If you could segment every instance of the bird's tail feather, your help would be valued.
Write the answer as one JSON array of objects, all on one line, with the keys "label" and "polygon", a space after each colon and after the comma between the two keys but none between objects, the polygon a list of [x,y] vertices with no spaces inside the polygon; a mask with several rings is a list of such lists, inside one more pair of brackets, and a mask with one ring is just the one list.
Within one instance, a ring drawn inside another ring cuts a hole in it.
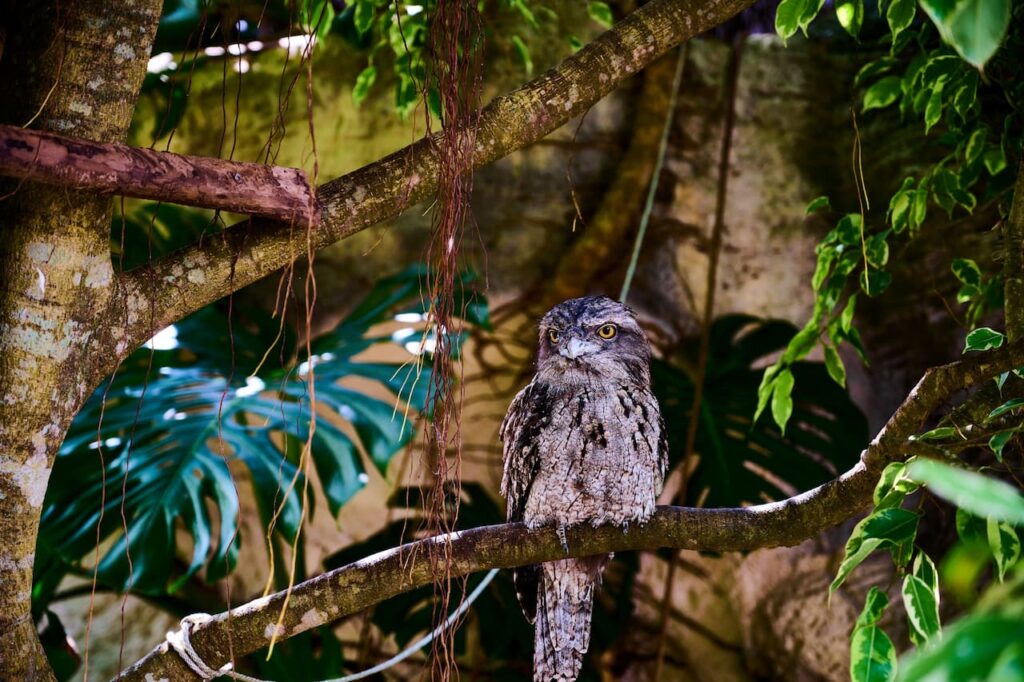
[{"label": "bird's tail feather", "polygon": [[601,570],[607,559],[603,557],[588,557],[581,559],[569,559],[543,564],[541,568],[542,574],[537,594],[534,666],[534,682],[574,682],[578,677],[585,654],[589,646],[594,589],[600,578]]}]

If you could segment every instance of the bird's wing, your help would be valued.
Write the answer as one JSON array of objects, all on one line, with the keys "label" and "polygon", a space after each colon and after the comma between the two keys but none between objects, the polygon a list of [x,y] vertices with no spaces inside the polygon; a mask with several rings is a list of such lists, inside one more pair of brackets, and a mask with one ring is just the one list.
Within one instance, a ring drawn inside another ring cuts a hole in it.
[{"label": "bird's wing", "polygon": [[498,433],[503,442],[504,468],[500,491],[507,501],[507,519],[511,522],[523,521],[523,513],[531,486],[540,466],[539,438],[542,428],[548,423],[551,409],[548,385],[535,379],[518,393],[511,404]]}]

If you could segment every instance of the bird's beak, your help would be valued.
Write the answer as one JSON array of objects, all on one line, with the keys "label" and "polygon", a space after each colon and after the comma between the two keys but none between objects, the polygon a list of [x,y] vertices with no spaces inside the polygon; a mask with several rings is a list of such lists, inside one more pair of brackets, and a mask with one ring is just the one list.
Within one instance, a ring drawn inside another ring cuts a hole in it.
[{"label": "bird's beak", "polygon": [[561,355],[570,359],[574,359],[584,354],[589,348],[589,344],[582,340],[575,338],[570,338],[567,344],[560,347],[559,352]]}]

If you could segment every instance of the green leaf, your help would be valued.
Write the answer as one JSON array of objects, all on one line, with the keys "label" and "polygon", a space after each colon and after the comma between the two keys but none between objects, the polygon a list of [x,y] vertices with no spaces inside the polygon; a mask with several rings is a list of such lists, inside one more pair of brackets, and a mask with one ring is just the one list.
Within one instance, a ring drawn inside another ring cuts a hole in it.
[{"label": "green leaf", "polygon": [[879,623],[889,602],[888,595],[876,586],[872,586],[866,596],[864,606],[855,623],[854,628],[868,627]]},{"label": "green leaf", "polygon": [[926,135],[933,126],[937,124],[942,115],[944,101],[943,97],[944,81],[941,80],[936,83],[933,86],[925,108],[924,118]]},{"label": "green leaf", "polygon": [[892,274],[886,271],[870,269],[861,272],[860,279],[860,285],[862,290],[871,297],[877,296],[885,292],[891,284],[892,278]]},{"label": "green leaf", "polygon": [[1015,524],[1024,524],[1024,497],[1012,486],[1002,481],[971,471],[956,467],[934,460],[916,459],[908,465],[909,475],[929,488],[932,492],[974,515],[984,518],[993,518]]},{"label": "green leaf", "polygon": [[966,339],[964,352],[973,351],[984,351],[1001,347],[1005,340],[1005,336],[1001,333],[987,327],[981,327],[974,330],[967,335]]},{"label": "green leaf", "polygon": [[824,5],[824,0],[806,0],[805,6],[799,18],[799,26],[806,37],[807,31],[809,26],[819,14]]},{"label": "green leaf", "polygon": [[953,427],[937,427],[919,435],[913,436],[912,435],[911,440],[942,440],[950,438],[957,435],[957,430]]},{"label": "green leaf", "polygon": [[951,270],[958,280],[964,284],[976,286],[981,286],[982,276],[980,269],[972,259],[960,258],[955,258],[951,265]]},{"label": "green leaf", "polygon": [[910,626],[920,635],[921,640],[927,641],[939,633],[940,625],[937,597],[931,585],[915,575],[907,575],[904,579],[902,590],[904,604]]},{"label": "green leaf", "polygon": [[804,12],[809,0],[782,0],[779,4],[776,12],[775,23],[775,28],[777,33],[784,41],[796,33],[800,26],[800,18]]},{"label": "green leaf", "polygon": [[816,198],[809,203],[806,208],[806,214],[808,215],[820,210],[829,210],[831,209],[829,197],[827,195],[823,195]]},{"label": "green leaf", "polygon": [[911,211],[909,217],[909,225],[911,230],[915,230],[923,224],[927,214],[927,208],[928,192],[923,189],[917,189],[914,193]]},{"label": "green leaf", "polygon": [[377,70],[375,66],[369,65],[362,70],[357,77],[356,82],[354,86],[352,95],[354,103],[358,106],[365,100],[370,89],[376,80]]},{"label": "green leaf", "polygon": [[1019,615],[1008,615],[975,613],[946,629],[941,640],[931,646],[910,653],[903,663],[899,680],[903,682],[964,682],[974,680],[987,680],[991,682],[1019,682],[1020,677],[997,677],[995,667],[1000,660],[1003,652],[1019,646],[1021,633],[1024,622]]},{"label": "green leaf", "polygon": [[947,35],[943,36],[967,62],[978,68],[982,67],[997,51],[1005,36],[1010,22],[1011,6],[1010,0],[958,0],[955,10],[945,25]]},{"label": "green leaf", "polygon": [[1002,582],[1007,570],[1017,563],[1021,555],[1021,544],[1015,528],[1008,523],[990,518],[986,522],[986,527],[988,544],[996,563],[998,579]]},{"label": "green leaf", "polygon": [[996,175],[1003,171],[1007,166],[1006,158],[1001,146],[996,145],[988,148],[984,153],[982,157],[984,166],[990,175]]},{"label": "green leaf", "polygon": [[[688,486],[686,504],[704,500],[705,506],[736,506],[767,499],[785,499],[794,490],[808,490],[831,479],[857,461],[868,437],[863,417],[850,402],[847,392],[831,381],[822,362],[798,362],[789,367],[795,380],[792,391],[793,411],[783,437],[771,417],[752,420],[760,394],[765,411],[771,400],[774,379],[782,369],[774,364],[765,370],[764,361],[785,346],[796,330],[789,324],[781,321],[763,321],[743,315],[725,315],[712,322],[706,377],[695,447],[702,455]],[[679,364],[655,360],[652,364],[652,382],[663,411],[682,417],[666,421],[670,468],[682,461],[695,388],[692,375],[686,368],[699,357],[699,342],[682,346]]]},{"label": "green leaf", "polygon": [[870,265],[881,270],[887,263],[889,258],[889,246],[887,242],[889,231],[886,231],[873,235],[866,241],[865,248],[865,254]]},{"label": "green leaf", "polygon": [[841,26],[853,37],[857,38],[863,22],[864,11],[863,0],[836,0],[835,6],[837,17]]},{"label": "green leaf", "polygon": [[588,15],[592,19],[606,28],[611,28],[614,22],[613,15],[610,7],[607,3],[599,1],[591,1],[588,5]]},{"label": "green leaf", "polygon": [[578,37],[574,36],[570,36],[568,40],[571,50],[575,53],[583,47],[583,43]]},{"label": "green leaf", "polygon": [[1007,401],[990,412],[986,419],[986,421],[994,419],[1014,410],[1024,407],[1024,398],[1015,398]]},{"label": "green leaf", "polygon": [[851,639],[850,677],[853,682],[887,682],[895,679],[897,667],[897,655],[893,643],[884,631],[876,625],[856,629]]},{"label": "green leaf", "polygon": [[1003,450],[1005,446],[1017,431],[1016,428],[999,432],[992,436],[989,440],[989,446],[999,462],[1003,462]]},{"label": "green leaf", "polygon": [[846,332],[850,331],[855,312],[856,300],[857,295],[855,293],[849,297],[839,318],[842,331]]},{"label": "green leaf", "polygon": [[893,462],[886,466],[882,473],[873,493],[873,500],[876,508],[880,509],[900,506],[907,495],[917,490],[920,486],[906,475],[906,462]]},{"label": "green leaf", "polygon": [[920,579],[929,587],[935,598],[937,603],[940,601],[939,582],[939,576],[934,563],[926,553],[922,551],[917,551],[912,568],[912,574]]},{"label": "green leaf", "polygon": [[777,363],[765,368],[757,393],[758,398],[757,407],[753,419],[756,423],[771,398],[775,388],[775,380],[781,365]]},{"label": "green leaf", "polygon": [[831,267],[837,257],[837,253],[836,249],[827,246],[818,250],[815,272],[812,277],[812,287],[815,291],[819,290],[831,271]]},{"label": "green leaf", "polygon": [[876,82],[864,93],[862,105],[862,111],[866,112],[874,109],[887,107],[896,102],[901,93],[901,79],[897,76],[891,75],[883,78]]},{"label": "green leaf", "polygon": [[843,387],[846,387],[846,373],[844,365],[835,347],[827,344],[824,348],[824,354],[826,367],[829,374],[836,383]]},{"label": "green leaf", "polygon": [[968,164],[973,163],[981,157],[984,151],[987,134],[988,130],[984,127],[978,127],[971,135],[965,147],[965,159]]},{"label": "green leaf", "polygon": [[775,381],[775,385],[772,397],[772,416],[784,435],[786,427],[793,410],[792,390],[794,385],[794,378],[792,373],[789,369],[785,369],[779,375]]},{"label": "green leaf", "polygon": [[532,75],[534,66],[530,56],[529,49],[520,37],[514,34],[511,39],[511,40],[518,56],[522,62],[527,76]]},{"label": "green leaf", "polygon": [[375,9],[372,0],[356,0],[353,18],[355,27],[360,36],[365,35],[372,27],[375,14]]},{"label": "green leaf", "polygon": [[844,558],[830,587],[830,593],[838,589],[852,571],[874,551],[881,547],[900,547],[912,541],[917,532],[918,516],[912,511],[895,507],[876,511],[856,525],[846,544]]},{"label": "green leaf", "polygon": [[916,0],[893,0],[886,13],[887,20],[892,36],[892,40],[895,45],[899,37],[900,33],[909,28],[912,23],[916,13],[916,8],[917,4]]}]

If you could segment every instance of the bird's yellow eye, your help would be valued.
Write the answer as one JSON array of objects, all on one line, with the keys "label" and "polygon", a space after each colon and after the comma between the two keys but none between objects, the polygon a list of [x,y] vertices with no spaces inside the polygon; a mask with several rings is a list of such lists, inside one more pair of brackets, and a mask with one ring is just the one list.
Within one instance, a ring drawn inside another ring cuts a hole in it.
[{"label": "bird's yellow eye", "polygon": [[552,329],[548,333],[549,340],[553,343],[558,343],[559,339],[559,334],[558,330]]},{"label": "bird's yellow eye", "polygon": [[603,339],[607,340],[611,339],[615,337],[617,333],[617,327],[613,324],[605,324],[600,327],[597,332],[599,337]]}]

